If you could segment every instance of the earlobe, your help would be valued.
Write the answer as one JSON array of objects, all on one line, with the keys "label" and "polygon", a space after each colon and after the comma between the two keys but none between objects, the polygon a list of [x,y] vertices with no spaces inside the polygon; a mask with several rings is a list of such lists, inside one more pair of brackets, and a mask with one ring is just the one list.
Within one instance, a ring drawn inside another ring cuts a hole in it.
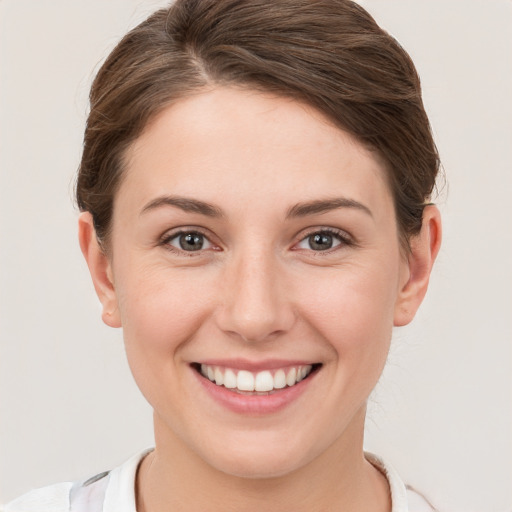
[{"label": "earlobe", "polygon": [[97,239],[93,223],[92,216],[89,212],[83,212],[79,218],[79,241],[82,252],[85,258],[91,275],[95,290],[102,305],[102,319],[104,323],[112,327],[121,327],[121,321],[117,303],[117,299],[110,260],[100,246]]},{"label": "earlobe", "polygon": [[410,239],[410,252],[407,259],[407,278],[400,289],[395,307],[394,326],[402,326],[411,322],[415,315],[426,293],[433,265],[440,248],[442,234],[440,213],[436,205],[429,205],[424,208],[421,232]]}]

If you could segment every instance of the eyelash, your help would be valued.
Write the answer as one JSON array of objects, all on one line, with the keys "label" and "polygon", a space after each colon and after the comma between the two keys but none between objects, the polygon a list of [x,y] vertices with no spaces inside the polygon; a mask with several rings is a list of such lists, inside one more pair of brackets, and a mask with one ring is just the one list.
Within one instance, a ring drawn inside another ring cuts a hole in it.
[{"label": "eyelash", "polygon": [[306,241],[311,237],[315,235],[329,235],[335,239],[340,243],[328,249],[320,250],[306,249],[296,248],[297,251],[304,250],[309,252],[315,256],[326,256],[339,249],[345,247],[350,247],[355,245],[355,241],[345,232],[334,228],[323,227],[321,228],[316,228],[312,229],[304,235],[301,238],[294,246],[295,247],[299,244]]},{"label": "eyelash", "polygon": [[[350,247],[355,245],[354,241],[346,232],[333,228],[324,227],[312,229],[301,237],[299,241],[293,244],[292,250],[299,251],[306,251],[317,256],[327,255],[337,250],[341,247]],[[221,249],[211,241],[209,237],[201,229],[197,228],[183,229],[170,233],[166,233],[161,237],[158,245],[162,246],[167,250],[182,256],[186,256],[190,257],[199,256],[203,254],[205,250],[211,250],[220,251]],[[212,248],[200,249],[196,251],[188,251],[173,246],[170,242],[183,235],[199,235],[208,243],[212,245]],[[329,235],[335,239],[340,243],[332,247],[321,250],[316,250],[296,247],[297,245],[308,240],[313,235]]]},{"label": "eyelash", "polygon": [[183,228],[179,230],[171,233],[167,232],[161,237],[158,245],[162,246],[167,250],[182,256],[192,257],[201,255],[206,250],[211,248],[196,250],[198,251],[187,251],[171,245],[171,241],[176,239],[183,235],[200,235],[207,243],[212,244],[213,250],[220,250],[200,228]]}]

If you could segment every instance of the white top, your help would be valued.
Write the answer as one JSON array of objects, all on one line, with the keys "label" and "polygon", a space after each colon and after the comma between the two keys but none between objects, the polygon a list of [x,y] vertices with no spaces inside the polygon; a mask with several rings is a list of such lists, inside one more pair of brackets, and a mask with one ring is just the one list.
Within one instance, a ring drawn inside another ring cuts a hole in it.
[{"label": "white top", "polygon": [[[135,482],[136,472],[139,464],[144,457],[152,449],[148,449],[132,457],[122,465],[111,471],[102,473],[82,482],[65,482],[45,487],[31,491],[6,505],[2,512],[136,512],[135,497]],[[366,458],[386,476],[390,487],[392,504],[392,512],[432,512],[433,510],[423,498],[411,489],[407,489],[394,469],[373,454],[366,453]]]}]

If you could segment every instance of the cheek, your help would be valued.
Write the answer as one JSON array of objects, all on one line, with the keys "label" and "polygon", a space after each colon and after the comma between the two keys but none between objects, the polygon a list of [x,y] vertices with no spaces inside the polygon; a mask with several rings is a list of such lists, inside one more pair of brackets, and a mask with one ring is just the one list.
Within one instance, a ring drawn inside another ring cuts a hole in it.
[{"label": "cheek", "polygon": [[371,268],[359,267],[334,269],[320,281],[316,279],[316,286],[308,288],[308,293],[303,294],[302,316],[320,335],[329,346],[336,361],[345,367],[343,379],[351,375],[357,380],[361,374],[371,372],[380,374],[386,360],[392,333],[394,308],[397,295],[397,275],[390,266],[377,265]]},{"label": "cheek", "polygon": [[204,277],[200,279],[189,272],[176,271],[149,266],[138,271],[133,269],[119,276],[119,282],[123,284],[117,289],[119,307],[127,350],[137,344],[148,355],[153,352],[157,355],[165,353],[169,355],[178,350],[181,345],[193,336],[194,332],[200,327],[211,303],[208,293],[209,287]]},{"label": "cheek", "polygon": [[315,286],[307,286],[307,293],[303,293],[304,314],[319,319],[319,323],[331,332],[342,331],[346,334],[351,332],[355,335],[359,332],[370,332],[374,329],[376,334],[385,326],[391,328],[395,302],[397,297],[398,279],[395,273],[384,268],[369,269],[362,267],[358,268],[348,268],[334,269],[320,279],[315,279]]},{"label": "cheek", "polygon": [[129,272],[117,275],[120,286],[116,289],[121,317],[126,355],[133,376],[140,390],[155,410],[167,410],[169,406],[169,394],[176,398],[171,401],[178,407],[180,392],[183,382],[182,350],[191,339],[195,338],[209,312],[211,301],[206,292],[208,288],[203,280],[192,279],[187,273],[172,271],[165,268],[148,265],[143,268],[129,267]]}]

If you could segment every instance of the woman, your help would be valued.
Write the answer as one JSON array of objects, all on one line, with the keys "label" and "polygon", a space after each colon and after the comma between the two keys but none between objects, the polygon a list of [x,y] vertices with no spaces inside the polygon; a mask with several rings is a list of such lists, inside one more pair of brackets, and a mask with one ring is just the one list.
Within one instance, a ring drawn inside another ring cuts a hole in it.
[{"label": "woman", "polygon": [[159,512],[165,510],[281,510],[408,511],[406,489],[395,472],[378,457],[362,452],[366,402],[384,367],[393,327],[409,324],[423,299],[441,238],[440,212],[429,202],[440,162],[422,103],[419,80],[408,54],[359,6],[347,1],[182,1],[158,12],[125,36],[99,71],[91,91],[91,104],[77,186],[80,244],[102,305],[105,324],[123,329],[128,360],[136,382],[154,410],[155,449],[136,456],[121,467],[83,482],[60,484],[30,493],[7,506],[7,511],[54,510]]}]

